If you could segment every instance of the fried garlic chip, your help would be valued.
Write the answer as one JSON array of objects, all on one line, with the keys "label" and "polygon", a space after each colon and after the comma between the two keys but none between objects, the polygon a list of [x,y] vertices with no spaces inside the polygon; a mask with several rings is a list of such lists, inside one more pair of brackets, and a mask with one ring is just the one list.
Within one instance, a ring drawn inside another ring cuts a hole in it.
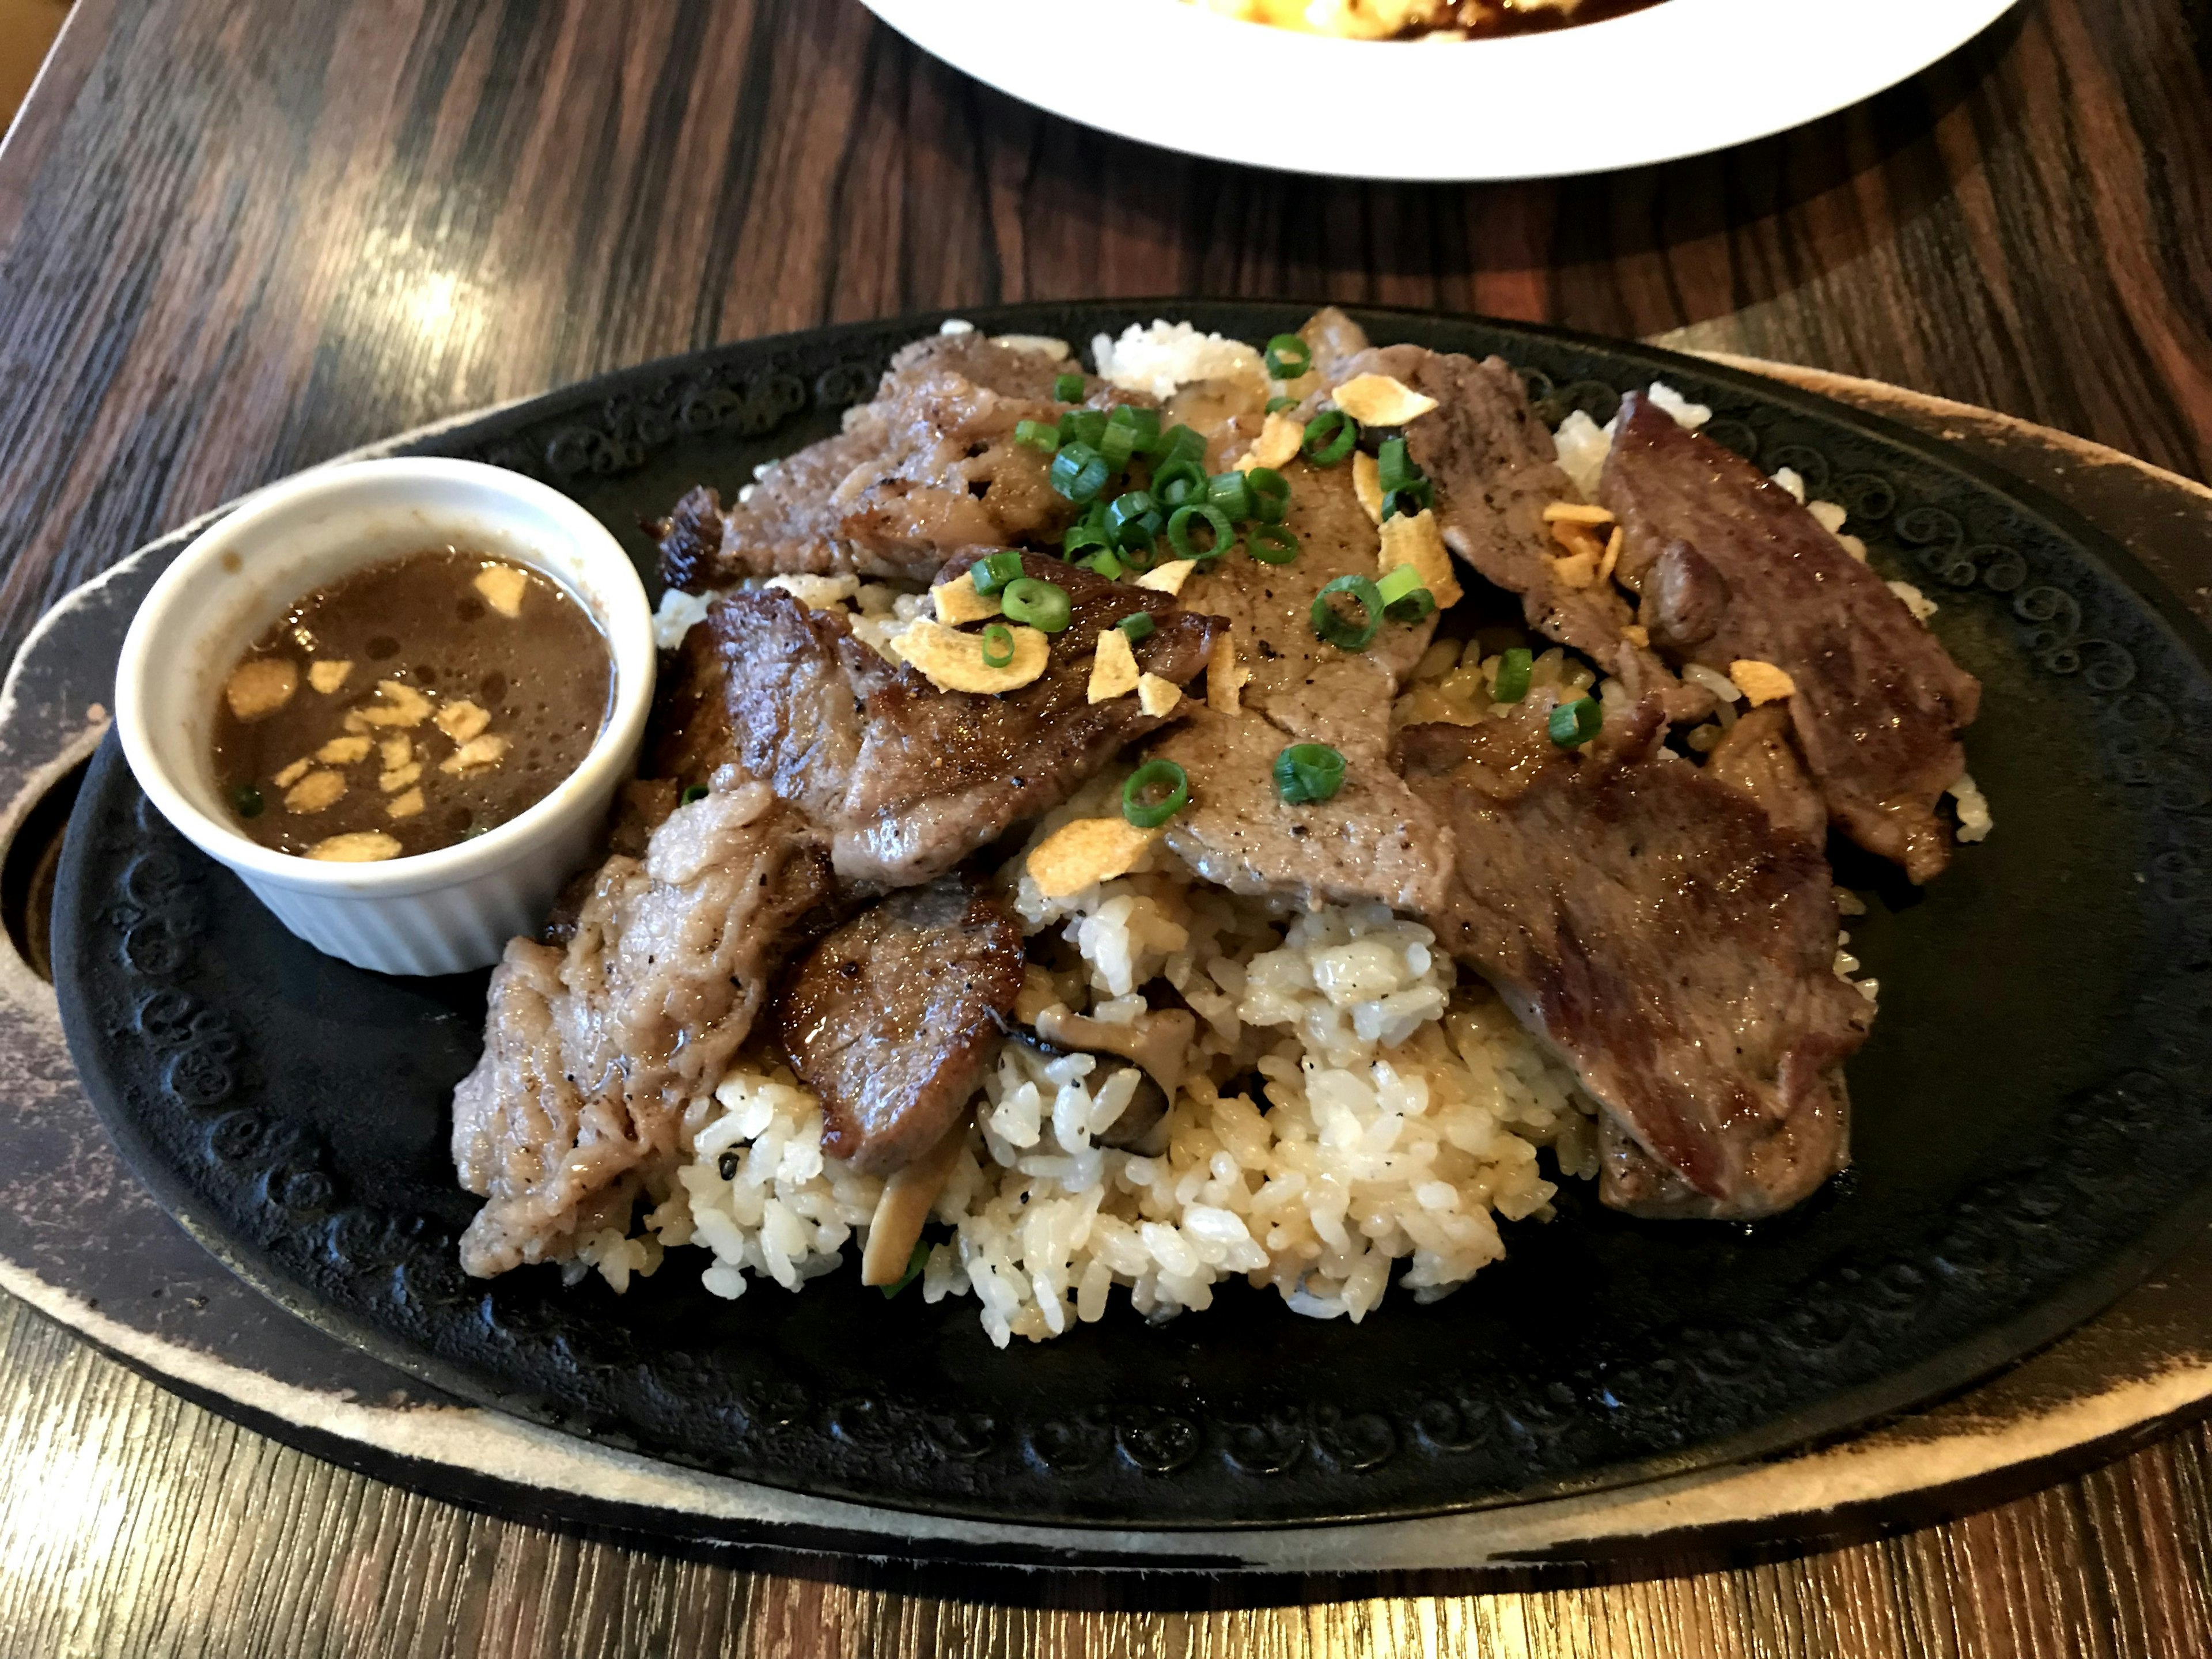
[{"label": "fried garlic chip", "polygon": [[1366,373],[1339,385],[1331,394],[1338,408],[1364,426],[1401,427],[1438,408],[1437,401],[1389,376]]},{"label": "fried garlic chip", "polygon": [[965,632],[926,618],[916,620],[896,636],[896,647],[900,657],[941,690],[997,695],[1018,690],[1041,677],[1049,659],[1049,641],[1037,629],[1011,627],[1012,653],[1011,663],[994,667],[984,661],[985,635]]},{"label": "fried garlic chip", "polygon": [[1062,898],[1129,872],[1159,835],[1158,830],[1140,830],[1120,817],[1074,820],[1059,828],[1029,854],[1025,868],[1046,898]]}]

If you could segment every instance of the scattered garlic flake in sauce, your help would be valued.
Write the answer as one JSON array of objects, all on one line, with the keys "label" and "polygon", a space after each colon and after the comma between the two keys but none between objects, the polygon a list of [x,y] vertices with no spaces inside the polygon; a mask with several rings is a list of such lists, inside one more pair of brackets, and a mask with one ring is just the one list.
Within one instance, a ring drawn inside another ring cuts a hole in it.
[{"label": "scattered garlic flake in sauce", "polygon": [[340,862],[368,862],[388,860],[401,855],[401,843],[390,835],[380,831],[357,832],[346,832],[324,839],[309,849],[307,856],[318,860]]},{"label": "scattered garlic flake in sauce", "polygon": [[211,748],[216,777],[240,831],[271,849],[325,860],[373,861],[437,850],[498,826],[538,801],[584,760],[605,722],[613,690],[612,655],[587,612],[552,580],[520,565],[440,548],[369,567],[304,595],[245,653],[223,685]]}]

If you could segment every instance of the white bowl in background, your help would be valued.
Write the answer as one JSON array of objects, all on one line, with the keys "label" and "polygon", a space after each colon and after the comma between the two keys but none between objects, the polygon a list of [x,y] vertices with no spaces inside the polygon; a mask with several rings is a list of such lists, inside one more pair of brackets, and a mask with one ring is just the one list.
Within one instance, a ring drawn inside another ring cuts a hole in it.
[{"label": "white bowl in background", "polygon": [[1794,127],[1869,98],[1947,56],[2011,9],[2014,0],[1674,0],[1611,20],[1539,33],[1457,42],[1349,40],[1239,21],[1176,0],[866,0],[878,16],[920,47],[1002,92],[1091,127],[1202,157],[1295,173],[1382,179],[1476,180],[1558,177],[1646,165],[1715,150]]},{"label": "white bowl in background", "polygon": [[[126,759],[153,805],[194,845],[232,870],[289,929],[315,947],[367,969],[413,975],[458,972],[495,962],[509,937],[537,927],[564,884],[592,853],[617,788],[630,775],[650,707],[656,663],[650,606],[637,572],[615,538],[584,509],[551,489],[505,469],[450,459],[399,459],[342,464],[312,471],[261,491],[196,538],[150,590],[125,636],[116,686],[116,720]],[[264,848],[235,828],[215,782],[210,747],[218,697],[240,655],[300,597],[361,568],[416,551],[448,545],[525,565],[557,583],[593,617],[613,659],[612,708],[597,741],[574,772],[511,822],[451,848],[375,864],[322,862]]]}]

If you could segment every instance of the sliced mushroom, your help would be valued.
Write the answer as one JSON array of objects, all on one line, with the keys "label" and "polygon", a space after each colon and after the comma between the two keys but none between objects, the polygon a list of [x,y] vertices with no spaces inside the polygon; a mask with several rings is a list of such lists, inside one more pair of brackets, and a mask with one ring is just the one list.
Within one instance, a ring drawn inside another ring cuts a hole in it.
[{"label": "sliced mushroom", "polygon": [[862,1283],[872,1287],[895,1285],[903,1275],[925,1224],[955,1165],[971,1120],[965,1115],[928,1152],[889,1176],[872,1218],[862,1257]]},{"label": "sliced mushroom", "polygon": [[1101,1060],[1090,1079],[1093,1097],[1121,1069],[1134,1068],[1141,1073],[1127,1104],[1112,1124],[1094,1137],[1099,1146],[1156,1158],[1167,1150],[1166,1117],[1174,1093],[1182,1082],[1196,1028],[1195,1016],[1182,1009],[1152,1010],[1126,1024],[1110,1024],[1073,1013],[1056,1000],[1049,1006],[1032,1010],[1018,1005],[1018,1017],[1027,1013],[1028,1024],[1012,1034],[1038,1050],[1056,1056],[1077,1052],[1091,1054]]},{"label": "sliced mushroom", "polygon": [[[1170,1148],[1167,1125],[1169,1097],[1151,1077],[1140,1075],[1129,1102],[1110,1126],[1094,1138],[1099,1146],[1150,1158],[1163,1156]],[[1106,1079],[1131,1063],[1109,1056],[1102,1056],[1099,1070],[1094,1073],[1094,1080]]]},{"label": "sliced mushroom", "polygon": [[1032,1022],[1040,1037],[1062,1049],[1119,1056],[1139,1064],[1170,1098],[1182,1084],[1196,1030],[1195,1016],[1185,1009],[1155,1009],[1125,1023],[1107,1023],[1073,1013],[1062,1005],[1042,1010]]}]

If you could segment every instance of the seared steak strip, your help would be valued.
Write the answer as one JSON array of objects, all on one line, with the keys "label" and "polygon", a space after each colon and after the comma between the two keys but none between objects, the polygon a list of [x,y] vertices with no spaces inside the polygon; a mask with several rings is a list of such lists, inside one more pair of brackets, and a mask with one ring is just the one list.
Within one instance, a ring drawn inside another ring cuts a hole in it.
[{"label": "seared steak strip", "polygon": [[1786,672],[1796,687],[1787,702],[1796,744],[1822,793],[1830,818],[1860,846],[1900,863],[1916,883],[1929,880],[1948,861],[1951,836],[1933,808],[1965,769],[1957,734],[1976,717],[1980,689],[1871,568],[1856,559],[1785,489],[1725,447],[1686,429],[1644,397],[1625,398],[1599,495],[1626,529],[1620,575],[1662,611],[1651,623],[1653,641],[1671,641],[1670,655],[1726,673],[1735,660],[1769,662]]},{"label": "seared steak strip", "polygon": [[1709,753],[1704,769],[1708,777],[1730,785],[1758,801],[1778,829],[1820,842],[1825,839],[1827,813],[1819,792],[1806,774],[1789,741],[1789,714],[1781,705],[1768,703],[1739,718]]},{"label": "seared steak strip", "polygon": [[748,783],[680,807],[653,832],[644,860],[617,854],[602,866],[562,949],[516,938],[490,981],[484,1054],[455,1091],[452,1151],[464,1188],[488,1198],[460,1242],[464,1269],[484,1276],[568,1255],[579,1237],[603,1225],[626,1225],[629,1205],[648,1175],[674,1165],[685,1105],[711,1090],[749,1033],[792,927],[830,895],[829,865],[816,840],[763,785]]},{"label": "seared steak strip", "polygon": [[[840,615],[810,609],[779,589],[734,593],[717,601],[704,624],[688,634],[677,667],[696,715],[683,781],[705,781],[725,763],[767,782],[830,836],[836,873],[847,881],[884,888],[931,882],[1017,823],[1056,806],[1127,745],[1181,715],[1146,716],[1133,696],[1092,705],[1086,695],[1098,634],[1139,610],[1153,618],[1155,630],[1133,648],[1140,669],[1182,685],[1203,670],[1220,622],[1182,610],[1169,596],[1118,584],[1041,555],[1024,555],[1025,573],[1062,586],[1072,600],[1073,623],[1052,641],[1050,665],[1037,681],[1000,696],[939,691],[914,669],[892,665],[853,636]],[[973,550],[947,565],[947,580],[967,570]]]},{"label": "seared steak strip", "polygon": [[[1437,401],[1440,406],[1404,428],[1408,458],[1434,483],[1437,520],[1446,545],[1492,584],[1520,596],[1528,625],[1589,657],[1603,672],[1620,678],[1633,697],[1658,696],[1672,720],[1696,719],[1711,710],[1710,694],[1681,684],[1652,651],[1626,635],[1637,619],[1626,599],[1607,580],[1575,586],[1560,570],[1565,550],[1553,538],[1541,514],[1548,505],[1576,499],[1574,487],[1558,465],[1553,437],[1532,408],[1520,378],[1502,358],[1474,359],[1412,345],[1393,345],[1330,358],[1329,386],[1364,374],[1387,375]],[[1319,398],[1308,401],[1308,416],[1319,408]]]},{"label": "seared steak strip", "polygon": [[1840,1063],[1863,1042],[1871,1019],[1868,1004],[1833,972],[1838,933],[1828,869],[1818,842],[1777,830],[1754,800],[1657,748],[1664,723],[1649,702],[1581,758],[1549,744],[1539,706],[1516,720],[1411,726],[1400,734],[1409,784],[1449,822],[1458,847],[1449,900],[1430,915],[1444,945],[1495,984],[1527,1027],[1559,1053],[1627,1137],[1610,1141],[1600,1194],[1605,1203],[1640,1213],[1748,1219],[1796,1204],[1847,1161],[1846,1102]]},{"label": "seared steak strip", "polygon": [[794,1073],[821,1098],[824,1115],[823,1151],[864,1173],[884,1173],[905,1165],[942,1142],[975,1093],[1024,982],[1024,935],[1016,919],[957,876],[886,897],[829,935],[799,964],[780,992],[771,1015],[771,1030]]},{"label": "seared steak strip", "polygon": [[[973,333],[918,340],[896,354],[873,401],[847,411],[842,432],[767,468],[745,503],[724,509],[714,490],[695,489],[678,504],[662,533],[661,569],[669,585],[698,593],[776,573],[852,574],[927,581],[955,549],[1058,535],[1075,509],[1048,483],[1048,457],[1012,441],[1019,420],[1056,422],[1063,408],[1053,398],[1054,378],[1079,368],[1073,361],[1006,347]],[[1090,379],[1085,394],[1125,401]]]},{"label": "seared steak strip", "polygon": [[[1399,908],[1427,909],[1442,899],[1450,841],[1429,809],[1407,789],[1389,757],[1391,700],[1434,635],[1434,617],[1411,627],[1386,622],[1366,652],[1347,653],[1316,636],[1310,609],[1322,587],[1340,574],[1376,574],[1381,538],[1353,492],[1349,466],[1318,470],[1298,461],[1283,469],[1292,489],[1287,524],[1302,547],[1295,562],[1268,566],[1235,551],[1189,577],[1182,595],[1192,607],[1227,619],[1248,680],[1237,714],[1202,706],[1151,751],[1182,766],[1190,778],[1192,803],[1167,825],[1168,845],[1201,876],[1238,892],[1278,894],[1305,902],[1381,901]],[[1328,744],[1346,757],[1345,784],[1330,801],[1292,806],[1280,801],[1272,769],[1283,748],[1299,741]]]}]

